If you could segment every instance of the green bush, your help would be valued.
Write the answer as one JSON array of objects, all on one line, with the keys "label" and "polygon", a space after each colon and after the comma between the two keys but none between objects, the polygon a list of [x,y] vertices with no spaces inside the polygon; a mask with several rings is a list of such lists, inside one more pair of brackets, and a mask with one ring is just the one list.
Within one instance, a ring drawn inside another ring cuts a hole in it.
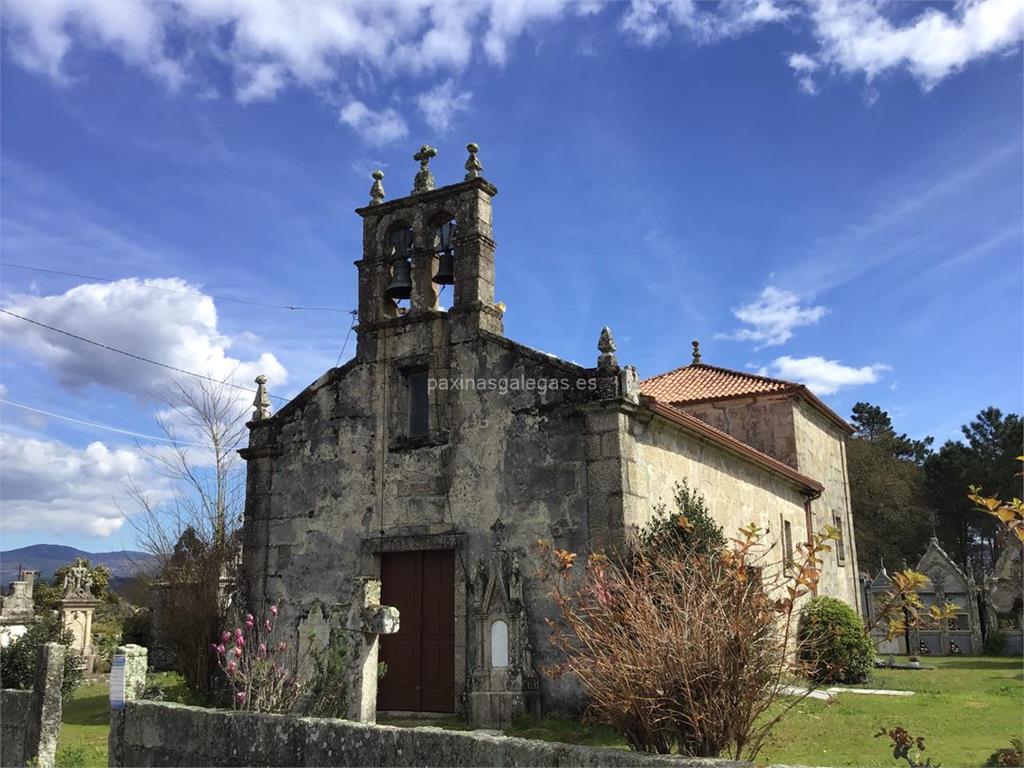
[{"label": "green bush", "polygon": [[861,618],[849,605],[837,599],[829,597],[815,597],[808,601],[802,612],[798,633],[798,654],[801,661],[805,663],[809,677],[816,682],[843,683],[857,683],[866,680],[872,667],[875,654],[873,644],[865,632]]},{"label": "green bush", "polygon": [[694,489],[693,491],[683,479],[675,485],[674,496],[675,510],[669,514],[664,504],[655,505],[653,518],[640,534],[640,544],[648,555],[658,551],[665,554],[692,553],[702,556],[716,555],[725,548],[727,541],[722,528],[713,517],[702,494]]},{"label": "green bush", "polygon": [[993,630],[988,633],[984,640],[983,650],[985,655],[992,656],[999,656],[1003,654],[1006,646],[1006,636],[1001,632]]},{"label": "green bush", "polygon": [[65,656],[62,695],[66,702],[82,679],[81,654],[72,648],[73,636],[70,630],[65,630],[58,616],[48,613],[37,615],[36,620],[23,635],[8,645],[0,649],[0,676],[4,688],[32,689],[38,652],[41,646],[49,642],[57,642],[68,646]]},{"label": "green bush", "polygon": [[127,644],[134,644],[149,648],[151,644],[152,626],[152,615],[149,610],[142,608],[126,616],[121,625],[122,643]]}]

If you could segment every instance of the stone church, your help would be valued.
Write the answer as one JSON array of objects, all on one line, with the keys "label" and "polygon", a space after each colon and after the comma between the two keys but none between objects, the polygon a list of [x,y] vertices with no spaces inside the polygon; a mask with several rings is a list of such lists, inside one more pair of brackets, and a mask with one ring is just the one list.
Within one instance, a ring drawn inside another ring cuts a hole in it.
[{"label": "stone church", "polygon": [[[620,365],[609,329],[601,330],[594,367],[586,367],[534,350],[503,335],[503,305],[495,302],[494,185],[484,178],[476,145],[470,144],[464,181],[436,188],[428,161],[437,153],[426,145],[414,158],[421,163],[410,195],[387,201],[380,171],[374,173],[370,204],[356,211],[363,223],[363,252],[358,262],[357,350],[354,359],[325,373],[272,416],[262,379],[244,458],[248,462],[242,574],[250,607],[275,603],[300,655],[338,626],[361,576],[381,579],[381,602],[400,609],[400,631],[380,638],[380,658],[388,667],[377,692],[380,711],[456,713],[479,725],[505,725],[518,711],[577,711],[581,693],[572,681],[544,676],[542,669],[557,660],[544,621],[554,610],[536,573],[535,544],[541,539],[577,553],[615,546],[648,521],[658,503],[672,503],[674,484],[682,478],[702,494],[727,533],[753,521],[767,530],[780,555],[827,524],[841,529],[842,539],[825,565],[820,591],[858,606],[859,594],[845,455],[849,426],[804,386],[704,364],[695,342],[690,364],[641,382],[632,366]],[[438,295],[448,288],[451,306],[442,310]]]}]

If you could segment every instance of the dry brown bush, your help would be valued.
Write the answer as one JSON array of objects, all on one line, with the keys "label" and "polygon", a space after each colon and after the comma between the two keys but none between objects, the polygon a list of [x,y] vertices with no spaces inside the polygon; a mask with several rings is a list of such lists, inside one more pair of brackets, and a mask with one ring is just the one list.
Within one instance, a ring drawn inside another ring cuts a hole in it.
[{"label": "dry brown bush", "polygon": [[562,621],[549,621],[555,645],[563,651],[565,662],[548,671],[551,675],[574,674],[590,697],[588,718],[619,729],[634,750],[704,756],[755,757],[777,720],[801,698],[783,699],[786,674],[794,669],[795,604],[815,587],[820,574],[820,553],[829,550],[830,530],[816,536],[812,544],[801,544],[795,562],[784,566],[767,562],[762,532],[751,525],[723,552],[706,556],[685,551],[669,552],[638,548],[613,558],[593,554],[582,569],[574,568],[575,555],[540,543],[545,565],[541,574],[548,579]]}]

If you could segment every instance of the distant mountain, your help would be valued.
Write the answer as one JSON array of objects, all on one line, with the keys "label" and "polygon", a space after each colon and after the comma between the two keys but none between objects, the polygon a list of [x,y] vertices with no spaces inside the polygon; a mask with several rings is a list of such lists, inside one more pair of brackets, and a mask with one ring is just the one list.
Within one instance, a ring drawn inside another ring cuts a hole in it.
[{"label": "distant mountain", "polygon": [[152,559],[151,555],[143,552],[126,550],[100,553],[87,552],[69,546],[46,544],[39,544],[16,549],[0,552],[0,584],[4,587],[18,577],[19,565],[27,569],[39,570],[44,578],[50,578],[56,569],[72,562],[79,557],[87,558],[93,566],[102,564],[110,568],[113,578],[121,578],[130,577],[138,572],[141,566]]}]

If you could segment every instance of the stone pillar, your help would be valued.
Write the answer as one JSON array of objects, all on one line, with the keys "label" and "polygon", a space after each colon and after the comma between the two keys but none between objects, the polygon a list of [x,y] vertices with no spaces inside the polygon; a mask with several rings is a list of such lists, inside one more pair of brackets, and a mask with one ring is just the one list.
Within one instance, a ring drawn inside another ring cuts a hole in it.
[{"label": "stone pillar", "polygon": [[[124,704],[141,698],[145,690],[148,659],[147,649],[137,645],[130,644],[117,647],[115,665],[119,663],[118,657],[124,657]],[[124,709],[111,707],[110,714],[110,725],[108,737],[108,766],[121,766],[126,764],[122,748],[125,722]]]},{"label": "stone pillar", "polygon": [[346,659],[349,670],[349,682],[348,719],[359,722],[376,723],[379,635],[396,633],[399,628],[399,609],[380,604],[381,581],[370,578],[356,578],[353,593],[353,601],[350,608],[346,626],[350,633],[350,643]]},{"label": "stone pillar", "polygon": [[30,761],[34,755],[39,768],[50,768],[54,765],[62,713],[62,691],[66,646],[56,643],[47,643],[39,648],[33,684],[31,707],[26,730],[25,755]]}]

